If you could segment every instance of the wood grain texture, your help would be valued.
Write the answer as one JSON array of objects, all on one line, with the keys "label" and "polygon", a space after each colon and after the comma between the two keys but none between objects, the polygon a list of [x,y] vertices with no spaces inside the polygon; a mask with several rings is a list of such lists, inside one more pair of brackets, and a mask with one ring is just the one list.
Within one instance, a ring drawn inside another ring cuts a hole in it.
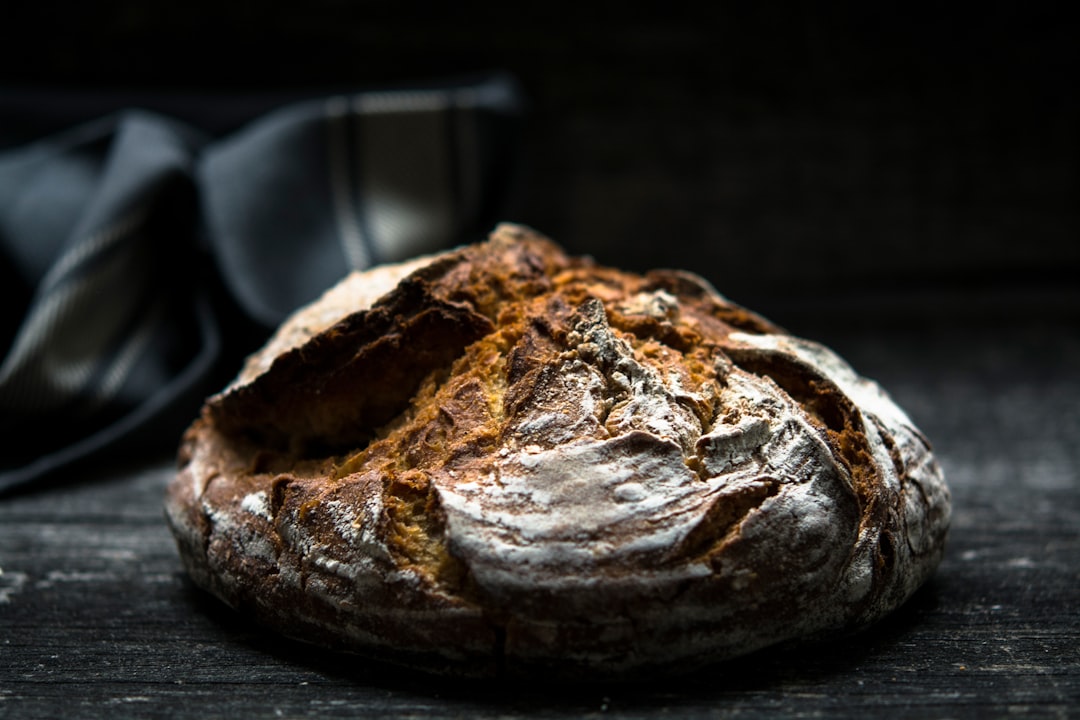
[{"label": "wood grain texture", "polygon": [[808,647],[779,648],[661,685],[566,687],[440,682],[334,656],[269,636],[192,587],[185,578],[161,513],[161,500],[172,462],[104,469],[80,483],[7,499],[0,509],[0,718],[96,717],[323,716],[519,717],[775,716],[976,717],[1015,715],[1070,718],[1080,706],[1080,393],[1080,341],[1076,298],[1050,318],[1031,322],[1013,301],[979,305],[966,297],[959,324],[912,319],[912,302],[870,303],[841,327],[807,305],[775,321],[830,344],[863,373],[882,382],[933,441],[953,490],[955,511],[946,558],[934,579],[894,616],[863,634]]}]

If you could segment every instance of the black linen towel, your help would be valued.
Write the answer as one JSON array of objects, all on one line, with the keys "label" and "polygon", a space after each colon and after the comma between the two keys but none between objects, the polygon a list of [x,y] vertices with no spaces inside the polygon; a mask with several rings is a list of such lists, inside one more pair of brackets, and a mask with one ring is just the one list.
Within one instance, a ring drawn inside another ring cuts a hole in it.
[{"label": "black linen towel", "polygon": [[300,305],[311,300],[351,270],[399,260],[478,238],[498,217],[512,171],[521,95],[512,78],[496,76],[470,82],[415,89],[362,92],[291,103],[221,138],[167,116],[136,110],[122,112],[0,154],[0,287],[5,288],[0,324],[0,493],[38,482],[65,470],[72,476],[81,460],[171,442],[214,386],[222,361],[233,362]]}]

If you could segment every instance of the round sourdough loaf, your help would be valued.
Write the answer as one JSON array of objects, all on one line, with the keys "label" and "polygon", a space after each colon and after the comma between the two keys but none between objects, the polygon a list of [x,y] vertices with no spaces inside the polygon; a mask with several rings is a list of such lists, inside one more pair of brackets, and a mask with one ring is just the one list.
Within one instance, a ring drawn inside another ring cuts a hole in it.
[{"label": "round sourdough loaf", "polygon": [[288,321],[227,389],[210,399],[182,441],[179,472],[167,491],[167,515],[188,571],[197,584],[286,636],[433,671],[463,675],[625,676],[636,672],[685,669],[787,640],[866,625],[899,606],[932,573],[941,558],[950,512],[948,491],[926,439],[881,389],[823,346],[795,337],[728,301],[692,273],[666,270],[634,275],[566,256],[555,244],[520,226],[502,225],[486,243],[352,275]]}]

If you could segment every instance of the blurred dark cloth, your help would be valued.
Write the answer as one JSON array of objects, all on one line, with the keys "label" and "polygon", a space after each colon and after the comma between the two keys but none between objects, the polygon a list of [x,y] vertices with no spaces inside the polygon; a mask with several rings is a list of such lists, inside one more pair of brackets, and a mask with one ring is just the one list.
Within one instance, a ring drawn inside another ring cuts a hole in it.
[{"label": "blurred dark cloth", "polygon": [[233,363],[296,308],[313,299],[348,272],[477,239],[496,219],[513,171],[521,96],[512,77],[492,77],[420,88],[351,93],[295,102],[262,115],[224,135],[154,112],[128,109],[0,153],[0,284],[5,296],[0,318],[0,443],[0,493],[42,480],[91,457],[171,443],[217,381],[224,360]]}]

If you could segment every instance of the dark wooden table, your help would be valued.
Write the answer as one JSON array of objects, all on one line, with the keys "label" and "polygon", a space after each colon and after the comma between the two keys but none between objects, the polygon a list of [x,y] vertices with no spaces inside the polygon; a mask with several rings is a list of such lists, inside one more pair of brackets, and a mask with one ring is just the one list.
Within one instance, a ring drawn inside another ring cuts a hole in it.
[{"label": "dark wooden table", "polygon": [[772,316],[794,331],[827,341],[866,374],[882,382],[933,440],[953,489],[955,512],[947,555],[935,578],[889,620],[861,634],[818,646],[775,649],[673,681],[623,686],[550,687],[543,684],[450,683],[356,662],[270,637],[195,589],[186,581],[161,513],[162,491],[172,472],[169,460],[97,470],[79,482],[0,500],[0,718],[111,717],[461,716],[763,717],[786,716],[916,717],[1077,716],[1080,712],[1080,304],[1075,293],[1036,294],[861,299],[859,313],[832,314],[829,305],[777,307]]}]

